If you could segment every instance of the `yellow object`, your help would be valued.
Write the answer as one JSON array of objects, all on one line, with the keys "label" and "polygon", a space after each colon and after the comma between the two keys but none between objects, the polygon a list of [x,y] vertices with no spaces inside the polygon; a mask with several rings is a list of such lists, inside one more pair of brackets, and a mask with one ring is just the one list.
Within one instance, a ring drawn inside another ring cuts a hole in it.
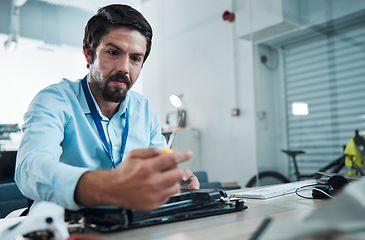
[{"label": "yellow object", "polygon": [[162,153],[173,153],[173,150],[170,148],[164,148],[162,151]]},{"label": "yellow object", "polygon": [[359,148],[355,143],[354,138],[351,138],[346,147],[344,152],[346,156],[345,161],[345,165],[349,167],[348,172],[349,175],[357,175],[358,171],[361,167],[362,163],[361,153]]}]

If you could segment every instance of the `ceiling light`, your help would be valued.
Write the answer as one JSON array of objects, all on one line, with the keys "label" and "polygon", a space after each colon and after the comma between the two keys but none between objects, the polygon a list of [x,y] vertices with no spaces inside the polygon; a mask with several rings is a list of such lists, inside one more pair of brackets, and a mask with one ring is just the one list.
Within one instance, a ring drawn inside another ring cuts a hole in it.
[{"label": "ceiling light", "polygon": [[308,109],[308,105],[307,103],[299,102],[293,102],[292,105],[292,114],[295,115],[308,115],[309,111]]}]

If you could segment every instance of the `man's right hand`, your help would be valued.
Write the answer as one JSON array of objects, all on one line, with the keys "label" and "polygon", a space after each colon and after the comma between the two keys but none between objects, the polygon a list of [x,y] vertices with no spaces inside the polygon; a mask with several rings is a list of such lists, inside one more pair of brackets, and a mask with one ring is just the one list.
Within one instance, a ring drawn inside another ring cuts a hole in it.
[{"label": "man's right hand", "polygon": [[167,202],[170,196],[174,194],[179,193],[180,189],[179,181],[183,179],[183,171],[178,167],[178,163],[188,160],[191,156],[191,152],[180,152],[164,154],[158,149],[150,148],[148,149],[140,149],[131,151],[126,158],[116,169],[109,171],[89,171],[83,174],[78,183],[75,192],[75,201],[79,204],[84,206],[111,205],[140,210],[152,210]]}]

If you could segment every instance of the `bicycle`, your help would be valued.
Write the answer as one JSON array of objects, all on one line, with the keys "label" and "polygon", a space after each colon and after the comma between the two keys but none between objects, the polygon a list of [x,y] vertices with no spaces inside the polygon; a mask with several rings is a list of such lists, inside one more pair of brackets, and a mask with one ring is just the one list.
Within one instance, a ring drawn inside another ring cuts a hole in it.
[{"label": "bicycle", "polygon": [[[350,147],[356,146],[361,156],[358,156],[353,152],[349,151],[345,154],[347,146],[343,146],[343,154],[338,158],[332,161],[323,167],[319,169],[316,173],[308,174],[301,174],[298,167],[296,156],[301,154],[305,154],[305,152],[301,150],[296,151],[284,150],[282,149],[281,151],[287,154],[292,159],[294,167],[296,179],[298,182],[304,178],[309,179],[318,179],[324,175],[331,176],[334,174],[338,174],[346,165],[351,167],[353,173],[352,175],[364,176],[364,169],[362,169],[365,164],[365,137],[359,135],[359,130],[356,129],[354,137],[350,141],[353,145]],[[263,171],[258,174],[250,179],[246,185],[246,187],[262,186],[269,185],[285,183],[291,182],[289,179],[280,173],[275,171]],[[361,158],[361,163],[355,163],[356,160]],[[326,172],[331,169],[331,175]],[[259,185],[256,183],[259,182]]]},{"label": "bicycle", "polygon": [[[332,169],[331,173],[335,173],[336,175],[339,171],[345,167],[345,161],[346,155],[344,154],[338,158],[334,160],[325,166],[319,169],[316,173],[308,174],[301,174],[298,167],[296,156],[301,154],[305,154],[305,152],[301,150],[296,151],[284,150],[280,150],[287,154],[292,159],[295,171],[296,180],[299,181],[305,178],[309,179],[312,178],[317,179],[321,177],[324,173],[331,169]],[[287,183],[291,182],[289,179],[280,173],[275,171],[262,171],[257,175],[253,176],[246,185],[246,187],[250,187],[270,185],[274,184]],[[257,180],[259,181],[259,185],[257,184]]]}]

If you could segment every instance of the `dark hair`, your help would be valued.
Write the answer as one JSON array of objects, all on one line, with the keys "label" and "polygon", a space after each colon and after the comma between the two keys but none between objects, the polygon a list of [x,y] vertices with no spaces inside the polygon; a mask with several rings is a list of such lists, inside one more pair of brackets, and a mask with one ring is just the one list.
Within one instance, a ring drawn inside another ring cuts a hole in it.
[{"label": "dark hair", "polygon": [[133,8],[127,5],[117,4],[112,4],[99,9],[96,15],[90,18],[85,28],[85,30],[83,42],[83,46],[88,49],[90,49],[91,61],[93,62],[95,57],[96,49],[99,44],[102,37],[107,34],[111,31],[118,28],[126,27],[132,30],[136,30],[146,37],[147,43],[145,56],[143,63],[147,58],[151,50],[152,38],[152,29],[150,25],[147,21],[142,14]]}]

